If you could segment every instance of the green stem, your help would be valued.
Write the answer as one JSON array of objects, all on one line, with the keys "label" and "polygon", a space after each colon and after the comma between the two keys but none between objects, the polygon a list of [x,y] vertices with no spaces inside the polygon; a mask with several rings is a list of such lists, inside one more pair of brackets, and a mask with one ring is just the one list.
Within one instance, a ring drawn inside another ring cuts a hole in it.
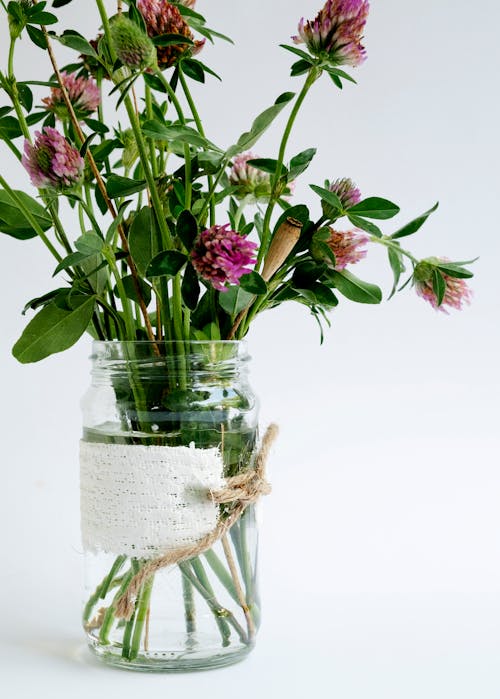
[{"label": "green stem", "polygon": [[[208,594],[214,597],[214,591],[211,585],[202,563],[198,557],[190,560],[192,568],[197,578]],[[215,613],[214,617],[221,634],[223,647],[229,646],[230,641],[230,636],[231,632],[227,621],[222,617]]]},{"label": "green stem", "polygon": [[[191,164],[191,156],[189,144],[185,143],[184,148],[185,170],[185,209],[190,209],[192,202],[192,188],[191,175],[192,171]],[[179,120],[182,125],[186,125],[186,119],[179,101],[173,89],[168,81],[160,70],[156,71],[156,75],[165,88],[176,110]]]},{"label": "green stem", "polygon": [[[189,106],[192,115],[198,130],[201,136],[205,137],[203,125],[193,98],[182,69],[182,61],[178,66],[178,71],[180,83]],[[210,225],[214,226],[216,221],[215,204],[212,197],[210,200]],[[209,191],[211,190],[213,183],[213,176],[208,174],[207,178]]]},{"label": "green stem", "polygon": [[196,632],[196,609],[194,601],[193,587],[190,581],[184,576],[182,576],[182,584],[184,604],[185,612],[186,630],[188,634]]},{"label": "green stem", "polygon": [[124,102],[136,141],[138,147],[139,155],[150,194],[151,199],[162,238],[164,249],[173,249],[173,244],[169,228],[168,228],[154,177],[150,167],[146,146],[140,125],[135,109],[129,96],[126,96]]},{"label": "green stem", "polygon": [[239,604],[239,599],[235,589],[233,581],[231,577],[213,549],[210,549],[203,554],[207,562],[221,583],[236,603]]},{"label": "green stem", "polygon": [[109,638],[109,634],[115,620],[115,606],[118,601],[125,592],[128,587],[133,576],[133,571],[129,570],[122,580],[120,587],[114,598],[112,603],[107,609],[103,619],[99,635],[99,640],[103,645],[107,645],[110,643]]},{"label": "green stem", "polygon": [[115,577],[122,567],[125,562],[127,557],[124,555],[119,555],[115,560],[106,579],[104,580],[100,594],[100,598],[104,600]]},{"label": "green stem", "polygon": [[182,572],[190,581],[195,588],[204,599],[212,612],[215,615],[226,620],[236,631],[242,643],[248,643],[248,639],[245,631],[241,625],[236,620],[231,612],[220,605],[214,596],[209,593],[193,573],[188,563],[180,563],[179,566]]},{"label": "green stem", "polygon": [[127,339],[133,341],[136,339],[135,325],[132,313],[131,303],[127,296],[123,283],[122,278],[116,264],[112,250],[107,251],[104,248],[103,254],[107,261],[114,277],[122,305],[127,333]]},{"label": "green stem", "polygon": [[259,251],[256,269],[259,269],[268,248],[270,241],[270,224],[274,208],[280,193],[278,189],[287,146],[296,118],[310,89],[319,76],[318,68],[314,66],[309,71],[302,89],[295,103],[290,115],[284,131],[280,146],[275,174],[272,179],[271,192],[271,196],[265,213],[263,229],[263,239]]},{"label": "green stem", "polygon": [[148,613],[154,580],[154,576],[151,576],[144,584],[141,591],[138,606],[129,657],[130,661],[138,658],[144,627]]},{"label": "green stem", "polygon": [[387,237],[380,238],[375,236],[370,236],[370,242],[377,243],[386,247],[394,250],[405,256],[412,261],[416,265],[420,261],[412,255],[409,251],[402,248],[398,243]]}]

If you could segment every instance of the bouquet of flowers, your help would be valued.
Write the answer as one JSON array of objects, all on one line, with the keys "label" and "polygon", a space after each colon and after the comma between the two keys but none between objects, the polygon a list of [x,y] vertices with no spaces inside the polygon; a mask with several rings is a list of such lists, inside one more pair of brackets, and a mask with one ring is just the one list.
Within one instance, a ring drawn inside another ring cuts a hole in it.
[{"label": "bouquet of flowers", "polygon": [[[72,346],[87,332],[96,342],[96,358],[115,367],[106,381],[113,393],[116,430],[105,419],[88,426],[84,439],[91,445],[153,449],[221,449],[225,478],[240,478],[255,466],[256,436],[254,405],[243,388],[230,389],[232,362],[241,359],[237,346],[259,314],[289,301],[307,306],[321,328],[342,300],[379,305],[383,297],[380,287],[355,275],[351,269],[366,256],[370,246],[384,246],[395,279],[389,297],[410,286],[437,310],[459,309],[470,300],[468,263],[434,256],[419,260],[402,243],[420,229],[438,205],[393,231],[383,232],[380,224],[397,216],[400,207],[385,198],[363,195],[351,179],[328,173],[330,179],[310,185],[312,206],[294,200],[294,183],[303,176],[317,152],[314,147],[295,154],[289,146],[294,124],[312,87],[318,83],[339,95],[345,81],[355,82],[349,71],[367,59],[363,36],[369,11],[369,0],[328,0],[313,20],[300,20],[295,36],[281,46],[292,59],[291,73],[299,83],[298,92],[285,92],[251,122],[234,144],[212,142],[190,90],[191,82],[206,83],[219,77],[203,60],[207,42],[231,40],[206,24],[201,0],[119,0],[113,8],[102,0],[95,0],[101,21],[93,37],[84,37],[74,29],[59,30],[58,9],[77,0],[0,0],[10,34],[6,70],[0,74],[6,104],[0,108],[0,138],[28,173],[27,192],[11,188],[4,168],[0,178],[0,231],[21,241],[36,239],[53,255],[55,287],[28,302],[24,311],[36,312],[12,350],[19,362],[35,362]],[[255,496],[239,511],[244,495],[216,498],[217,521],[228,524],[220,537],[221,553],[212,544],[194,555],[176,558],[190,647],[181,651],[206,663],[196,633],[194,593],[198,593],[221,636],[217,658],[234,642],[240,648],[251,648],[260,616],[250,544]],[[91,592],[83,615],[86,629],[97,653],[148,668],[152,579],[162,565],[153,570],[145,547],[140,555],[128,550],[104,550],[106,570]],[[47,62],[47,82],[16,80],[15,58],[21,40]],[[252,152],[261,136],[286,109],[289,113],[276,153],[265,157]],[[69,234],[60,220],[63,207],[70,208],[80,232]],[[75,52],[71,64],[60,65],[56,56],[58,44]],[[34,98],[33,85],[47,90],[40,104]],[[119,111],[119,126],[112,126],[107,114]]]}]

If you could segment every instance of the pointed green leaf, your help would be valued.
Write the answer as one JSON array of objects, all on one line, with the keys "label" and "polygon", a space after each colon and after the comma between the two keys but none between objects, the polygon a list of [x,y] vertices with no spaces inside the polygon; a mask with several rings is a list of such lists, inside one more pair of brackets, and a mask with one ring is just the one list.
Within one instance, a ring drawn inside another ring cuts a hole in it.
[{"label": "pointed green leaf", "polygon": [[361,217],[385,220],[393,217],[399,213],[400,209],[397,205],[385,199],[374,197],[370,197],[349,208],[349,213],[361,216]]},{"label": "pointed green leaf", "polygon": [[439,205],[439,201],[429,210],[423,214],[401,228],[393,234],[392,233],[391,239],[397,239],[402,238],[410,235],[418,231],[426,221],[432,213],[436,211]]},{"label": "pointed green leaf", "polygon": [[14,346],[12,351],[15,358],[22,363],[29,363],[36,362],[52,354],[63,351],[74,345],[83,334],[91,321],[95,305],[95,296],[72,297],[72,310],[62,310],[53,301],[44,307],[31,321],[25,329],[21,337]]},{"label": "pointed green leaf", "polygon": [[338,290],[342,294],[347,298],[358,303],[373,304],[379,304],[382,300],[382,290],[377,286],[361,280],[351,273],[345,270],[340,272],[333,270],[329,272],[329,276],[334,285]]},{"label": "pointed green leaf", "polygon": [[226,153],[227,158],[231,158],[236,155],[251,148],[258,140],[284,108],[293,98],[296,94],[287,92],[280,96],[273,105],[257,116],[252,125],[250,131],[243,133],[235,144],[228,149]]},{"label": "pointed green leaf", "polygon": [[446,283],[444,277],[438,269],[433,270],[432,284],[433,290],[437,301],[437,305],[440,306],[443,302],[446,291]]},{"label": "pointed green leaf", "polygon": [[221,292],[219,296],[219,304],[228,315],[233,318],[250,305],[254,297],[254,294],[248,292],[239,286],[230,286],[225,292]]},{"label": "pointed green leaf", "polygon": [[184,254],[174,250],[167,250],[161,252],[153,258],[146,271],[146,277],[151,278],[165,276],[175,276],[182,268],[186,263],[188,258]]},{"label": "pointed green leaf", "polygon": [[146,206],[141,209],[134,217],[129,233],[128,241],[130,253],[136,265],[139,274],[143,277],[146,275],[146,271],[155,253],[156,247],[153,222],[152,210]]},{"label": "pointed green leaf", "polygon": [[112,174],[108,178],[106,184],[106,190],[109,197],[113,199],[114,198],[128,196],[138,192],[142,191],[146,188],[147,184],[145,180],[137,180]]},{"label": "pointed green leaf", "polygon": [[176,230],[178,236],[188,251],[190,252],[198,235],[198,225],[196,219],[189,210],[185,210],[179,215],[177,223]]},{"label": "pointed green leaf", "polygon": [[263,278],[255,270],[249,273],[242,276],[239,281],[239,285],[246,291],[255,295],[264,295],[267,293],[268,289],[267,285]]}]

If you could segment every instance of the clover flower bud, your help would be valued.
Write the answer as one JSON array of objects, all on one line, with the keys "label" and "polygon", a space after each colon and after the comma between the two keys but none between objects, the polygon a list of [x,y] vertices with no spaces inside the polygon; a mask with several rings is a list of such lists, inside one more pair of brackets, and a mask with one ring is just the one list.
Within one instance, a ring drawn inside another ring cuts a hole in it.
[{"label": "clover flower bud", "polygon": [[139,70],[144,70],[153,66],[156,60],[156,50],[154,45],[150,38],[141,30],[139,26],[125,15],[122,14],[115,17],[111,24],[111,42],[120,61],[126,66],[132,69]]}]

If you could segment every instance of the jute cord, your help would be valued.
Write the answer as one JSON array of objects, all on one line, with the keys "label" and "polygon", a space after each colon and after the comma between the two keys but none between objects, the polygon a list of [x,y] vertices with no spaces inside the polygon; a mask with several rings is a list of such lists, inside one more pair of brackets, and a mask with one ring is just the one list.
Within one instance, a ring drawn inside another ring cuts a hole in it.
[{"label": "jute cord", "polygon": [[134,612],[135,602],[144,583],[160,570],[169,566],[181,563],[189,559],[200,555],[209,550],[218,541],[223,538],[230,529],[240,518],[249,505],[257,502],[261,496],[271,493],[271,486],[266,480],[266,465],[269,453],[278,433],[278,427],[273,424],[267,429],[256,457],[254,470],[226,479],[226,485],[222,490],[209,492],[208,497],[216,504],[223,504],[234,503],[233,507],[227,517],[221,518],[215,529],[195,544],[174,549],[155,559],[145,564],[141,569],[132,579],[127,589],[116,603],[115,617],[129,620]]}]

